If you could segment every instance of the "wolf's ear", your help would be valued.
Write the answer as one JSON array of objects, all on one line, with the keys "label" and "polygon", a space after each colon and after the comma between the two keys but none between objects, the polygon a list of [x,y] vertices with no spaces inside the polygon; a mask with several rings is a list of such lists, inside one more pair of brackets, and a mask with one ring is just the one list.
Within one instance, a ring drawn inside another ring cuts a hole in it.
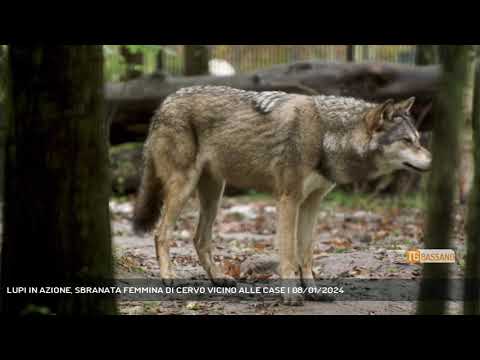
[{"label": "wolf's ear", "polygon": [[395,105],[395,109],[398,110],[402,110],[408,113],[409,113],[415,102],[416,98],[414,97],[410,97],[409,99],[402,101],[396,104]]},{"label": "wolf's ear", "polygon": [[369,111],[365,117],[365,120],[369,133],[374,133],[382,128],[385,121],[390,118],[393,111],[393,106],[394,102],[393,99],[388,99],[388,100]]}]

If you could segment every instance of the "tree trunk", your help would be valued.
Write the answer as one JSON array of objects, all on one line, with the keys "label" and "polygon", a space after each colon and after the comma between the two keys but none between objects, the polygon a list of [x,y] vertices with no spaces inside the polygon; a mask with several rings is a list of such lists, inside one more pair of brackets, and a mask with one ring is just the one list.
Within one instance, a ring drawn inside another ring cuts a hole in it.
[{"label": "tree trunk", "polygon": [[5,90],[5,86],[6,78],[5,73],[6,75],[6,56],[5,51],[3,45],[0,45],[0,103],[2,103],[4,98]]},{"label": "tree trunk", "polygon": [[209,66],[210,54],[209,49],[207,45],[184,45],[184,73],[186,76],[205,75],[209,73]]},{"label": "tree trunk", "polygon": [[5,169],[5,149],[6,127],[6,120],[4,117],[4,105],[0,101],[0,201],[3,201],[4,197],[4,189]]},{"label": "tree trunk", "polygon": [[370,46],[368,45],[361,45],[361,51],[362,61],[369,61],[370,57]]},{"label": "tree trunk", "polygon": [[437,64],[438,62],[438,45],[416,45],[415,63],[420,66],[424,65],[428,65]]},{"label": "tree trunk", "polygon": [[160,73],[165,71],[165,52],[163,48],[162,48],[158,50],[158,51],[155,58],[155,72]]},{"label": "tree trunk", "polygon": [[5,144],[6,122],[4,118],[4,100],[6,85],[6,53],[4,49],[3,45],[0,45],[0,201],[4,200],[3,199],[4,181],[4,166]]},{"label": "tree trunk", "polygon": [[468,315],[480,315],[480,225],[478,222],[480,215],[480,64],[477,62],[475,79],[472,122],[474,144],[473,148],[474,160],[474,177],[473,186],[469,200],[469,207],[467,221],[467,250],[466,259],[464,313]]},{"label": "tree trunk", "polygon": [[[464,88],[466,84],[468,45],[441,45],[439,50],[440,60],[443,67],[443,80],[433,108],[435,120],[433,132],[433,138],[432,151],[433,155],[432,170],[429,181],[429,195],[427,213],[427,223],[425,239],[425,249],[448,249],[450,244],[450,238],[452,231],[455,187],[459,146],[459,136],[464,117],[463,100]],[[417,311],[421,314],[443,314],[446,309],[446,299],[448,295],[449,287],[448,281],[449,269],[448,264],[424,264],[423,274]]]},{"label": "tree trunk", "polygon": [[127,66],[126,73],[122,76],[121,80],[126,81],[134,79],[140,77],[143,73],[140,68],[144,66],[144,56],[141,51],[133,52],[126,46],[122,45],[120,48],[120,53],[122,57],[123,57],[125,61]]},{"label": "tree trunk", "polygon": [[[108,126],[105,120],[103,92],[103,62],[102,47],[94,45],[70,46],[21,46],[12,45],[9,52],[10,88],[8,99],[8,128],[6,162],[6,182],[3,243],[1,269],[1,283],[3,287],[25,285],[35,286],[61,283],[73,285],[79,282],[112,279],[112,249],[108,201],[110,193],[108,165]],[[8,295],[3,291],[0,297],[1,313],[17,314],[44,311],[60,314],[102,314],[115,312],[114,298],[110,296],[88,294],[82,295]]]},{"label": "tree trunk", "polygon": [[475,57],[475,50],[473,46],[470,46],[467,59],[467,79],[464,91],[464,101],[463,106],[465,115],[463,121],[464,126],[462,126],[459,159],[458,159],[460,166],[459,170],[458,199],[463,205],[467,202],[473,179],[473,155],[472,122],[473,98],[474,87],[475,67],[476,62]]},{"label": "tree trunk", "polygon": [[347,45],[347,61],[350,62],[355,62],[356,57],[355,54],[356,45]]}]

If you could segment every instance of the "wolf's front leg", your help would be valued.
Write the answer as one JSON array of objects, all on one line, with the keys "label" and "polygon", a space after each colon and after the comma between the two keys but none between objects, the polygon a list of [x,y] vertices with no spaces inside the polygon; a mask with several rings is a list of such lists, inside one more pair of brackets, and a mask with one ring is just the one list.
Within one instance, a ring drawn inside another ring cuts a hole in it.
[{"label": "wolf's front leg", "polygon": [[300,270],[297,258],[297,223],[299,206],[299,202],[297,197],[289,195],[283,195],[280,199],[278,205],[278,223],[277,232],[280,257],[280,276],[286,291],[283,297],[284,305],[303,305],[303,294],[294,292],[295,289],[300,289]]},{"label": "wolf's front leg", "polygon": [[320,295],[315,292],[316,284],[313,272],[313,235],[316,222],[321,201],[325,194],[326,193],[324,189],[315,191],[301,204],[298,223],[298,250],[301,272],[301,277],[303,288],[309,288],[305,296],[308,300],[329,301],[333,299]]},{"label": "wolf's front leg", "polygon": [[314,286],[313,265],[313,233],[317,217],[317,213],[322,195],[321,191],[316,191],[309,196],[302,204],[300,208],[297,231],[298,241],[298,252],[301,270],[301,275],[303,286]]}]

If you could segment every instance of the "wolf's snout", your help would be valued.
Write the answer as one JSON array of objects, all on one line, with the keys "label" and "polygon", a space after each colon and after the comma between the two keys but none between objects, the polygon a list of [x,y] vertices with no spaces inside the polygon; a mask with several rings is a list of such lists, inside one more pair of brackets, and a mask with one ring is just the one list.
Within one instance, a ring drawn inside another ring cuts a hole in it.
[{"label": "wolf's snout", "polygon": [[425,165],[423,169],[425,170],[423,171],[429,171],[431,168],[432,158],[430,152],[424,149],[424,151],[426,154],[426,158]]},{"label": "wolf's snout", "polygon": [[430,152],[423,148],[421,148],[420,152],[415,156],[408,160],[403,162],[403,165],[410,169],[412,169],[416,171],[423,172],[429,171],[431,168],[431,164],[432,160]]}]

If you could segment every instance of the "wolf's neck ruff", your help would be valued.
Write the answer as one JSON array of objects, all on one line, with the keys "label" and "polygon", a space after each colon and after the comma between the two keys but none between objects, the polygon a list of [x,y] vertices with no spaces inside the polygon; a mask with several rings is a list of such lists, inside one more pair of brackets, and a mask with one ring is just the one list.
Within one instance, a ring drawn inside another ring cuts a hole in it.
[{"label": "wolf's neck ruff", "polygon": [[377,105],[353,98],[347,97],[327,96],[321,95],[313,97],[318,116],[322,119],[323,130],[322,147],[321,156],[317,167],[317,171],[330,180],[337,183],[348,183],[367,178],[376,170],[372,156],[367,147],[368,141],[363,120],[368,111],[369,111]]},{"label": "wolf's neck ruff", "polygon": [[363,115],[369,110],[376,106],[376,104],[371,103],[361,100],[349,97],[344,97],[319,95],[320,96],[312,96],[317,110],[325,120],[329,122],[331,126],[338,128],[343,127],[349,127],[357,125]]}]

